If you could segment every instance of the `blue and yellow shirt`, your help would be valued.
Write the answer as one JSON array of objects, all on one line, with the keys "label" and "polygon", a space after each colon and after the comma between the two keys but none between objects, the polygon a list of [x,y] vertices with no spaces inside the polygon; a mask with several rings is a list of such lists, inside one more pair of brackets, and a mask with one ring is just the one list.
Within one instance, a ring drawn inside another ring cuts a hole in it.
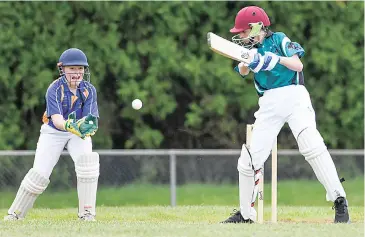
[{"label": "blue and yellow shirt", "polygon": [[59,78],[52,83],[47,90],[47,92],[45,97],[46,101],[46,110],[44,114],[42,119],[43,123],[48,125],[58,130],[54,125],[52,121],[51,116],[55,114],[61,114],[66,121],[70,113],[76,110],[76,119],[80,119],[83,117],[88,115],[89,113],[97,117],[99,117],[98,107],[97,102],[97,93],[95,87],[91,83],[84,81],[80,83],[75,95],[71,92],[65,79],[63,78]]}]

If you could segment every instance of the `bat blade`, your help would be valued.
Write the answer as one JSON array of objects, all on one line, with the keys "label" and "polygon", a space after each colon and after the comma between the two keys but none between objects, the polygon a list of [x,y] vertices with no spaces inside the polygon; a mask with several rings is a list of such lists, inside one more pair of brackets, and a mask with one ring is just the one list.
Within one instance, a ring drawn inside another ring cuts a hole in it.
[{"label": "bat blade", "polygon": [[210,49],[216,53],[217,53],[223,56],[237,61],[247,63],[247,62],[250,57],[250,50],[247,49],[221,37],[211,32],[208,32],[207,37],[207,41]]}]

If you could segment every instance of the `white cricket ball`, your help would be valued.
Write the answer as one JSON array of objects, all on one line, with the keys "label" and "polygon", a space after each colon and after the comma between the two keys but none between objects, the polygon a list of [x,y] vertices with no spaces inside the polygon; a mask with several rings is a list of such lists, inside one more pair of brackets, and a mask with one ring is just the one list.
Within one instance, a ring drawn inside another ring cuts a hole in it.
[{"label": "white cricket ball", "polygon": [[132,105],[133,109],[138,110],[142,108],[142,101],[140,99],[136,99],[132,101]]}]

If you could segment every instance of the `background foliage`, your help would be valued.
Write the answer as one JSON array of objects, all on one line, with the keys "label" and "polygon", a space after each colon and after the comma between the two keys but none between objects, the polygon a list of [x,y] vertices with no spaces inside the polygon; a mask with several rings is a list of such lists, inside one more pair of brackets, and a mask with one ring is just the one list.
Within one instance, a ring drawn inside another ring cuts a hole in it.
[{"label": "background foliage", "polygon": [[[246,124],[254,121],[253,113],[257,108],[257,97],[251,77],[243,81],[231,68],[237,64],[210,51],[206,43],[206,33],[212,31],[227,38],[231,37],[229,30],[239,9],[253,3],[231,2],[1,2],[0,7],[0,55],[0,134],[0,149],[34,149],[39,135],[42,114],[45,108],[44,95],[48,86],[57,76],[56,63],[61,53],[69,47],[78,47],[87,54],[91,66],[92,80],[98,91],[101,118],[99,131],[94,137],[94,147],[98,149],[117,148],[239,148],[244,141]],[[307,52],[303,59],[306,83],[316,110],[318,127],[330,149],[363,148],[364,74],[364,19],[363,2],[336,1],[332,2],[260,2],[256,4],[264,8],[270,16],[273,31],[282,31],[293,41],[299,42]],[[295,140],[286,125],[279,136],[279,148],[296,148]],[[133,98],[141,98],[145,105],[141,111],[134,111],[130,105]]]}]

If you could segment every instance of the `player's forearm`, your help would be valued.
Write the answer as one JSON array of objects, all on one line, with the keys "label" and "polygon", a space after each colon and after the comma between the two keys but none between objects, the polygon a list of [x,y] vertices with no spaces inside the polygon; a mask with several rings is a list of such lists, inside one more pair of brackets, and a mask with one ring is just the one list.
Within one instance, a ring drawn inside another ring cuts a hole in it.
[{"label": "player's forearm", "polygon": [[55,127],[61,130],[65,130],[65,122],[66,122],[63,117],[63,116],[59,114],[56,114],[51,116],[53,124],[55,125]]},{"label": "player's forearm", "polygon": [[303,70],[303,65],[298,56],[296,55],[295,55],[291,57],[280,57],[280,59],[279,63],[284,66],[291,70],[295,71],[300,72]]}]

